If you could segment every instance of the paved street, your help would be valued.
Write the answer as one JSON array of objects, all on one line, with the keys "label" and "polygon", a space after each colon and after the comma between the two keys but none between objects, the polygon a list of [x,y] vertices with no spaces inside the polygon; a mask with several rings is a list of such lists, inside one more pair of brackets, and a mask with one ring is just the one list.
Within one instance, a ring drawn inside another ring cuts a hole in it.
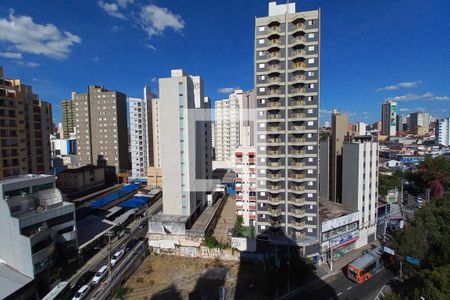
[{"label": "paved street", "polygon": [[395,276],[388,270],[383,269],[372,278],[363,284],[358,284],[348,279],[342,272],[323,280],[318,279],[306,285],[296,293],[291,294],[287,297],[283,297],[283,299],[307,299],[322,300],[337,299],[354,300],[358,299],[362,300],[369,299],[374,299],[386,283]]}]

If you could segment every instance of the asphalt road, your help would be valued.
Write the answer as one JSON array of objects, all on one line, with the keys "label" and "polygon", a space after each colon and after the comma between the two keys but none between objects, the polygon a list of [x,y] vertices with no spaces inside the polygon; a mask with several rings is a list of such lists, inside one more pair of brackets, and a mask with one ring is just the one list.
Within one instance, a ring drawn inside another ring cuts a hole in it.
[{"label": "asphalt road", "polygon": [[383,269],[369,280],[363,284],[358,284],[350,280],[342,273],[337,274],[324,280],[317,279],[317,280],[307,285],[295,293],[290,294],[288,297],[283,297],[283,299],[303,299],[326,300],[334,299],[349,300],[356,300],[375,299],[378,293],[383,287],[386,284],[395,276],[388,270]]}]

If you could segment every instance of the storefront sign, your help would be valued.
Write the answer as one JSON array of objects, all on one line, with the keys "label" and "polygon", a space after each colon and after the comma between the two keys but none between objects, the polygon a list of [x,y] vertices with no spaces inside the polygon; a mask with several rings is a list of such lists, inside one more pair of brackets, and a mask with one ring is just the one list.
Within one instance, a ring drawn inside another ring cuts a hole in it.
[{"label": "storefront sign", "polygon": [[359,231],[357,230],[350,232],[342,235],[338,237],[334,238],[330,240],[330,246],[335,249],[349,243],[354,241],[358,239],[359,237]]}]

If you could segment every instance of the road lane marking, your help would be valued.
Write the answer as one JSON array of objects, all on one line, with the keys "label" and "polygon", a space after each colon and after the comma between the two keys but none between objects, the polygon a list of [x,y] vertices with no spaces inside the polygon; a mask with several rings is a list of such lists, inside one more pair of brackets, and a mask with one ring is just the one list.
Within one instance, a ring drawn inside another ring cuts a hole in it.
[{"label": "road lane marking", "polygon": [[346,289],[349,290],[353,287],[351,286]]},{"label": "road lane marking", "polygon": [[342,292],[340,292],[336,295],[338,296],[342,295]]}]

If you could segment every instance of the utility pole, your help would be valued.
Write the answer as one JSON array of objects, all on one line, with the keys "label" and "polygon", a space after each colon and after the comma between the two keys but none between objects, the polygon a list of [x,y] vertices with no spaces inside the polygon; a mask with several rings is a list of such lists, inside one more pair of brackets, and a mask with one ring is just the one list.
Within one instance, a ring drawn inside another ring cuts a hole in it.
[{"label": "utility pole", "polygon": [[109,278],[109,282],[110,284],[112,279],[111,260],[111,238],[112,232],[107,231],[108,241],[108,264]]}]

